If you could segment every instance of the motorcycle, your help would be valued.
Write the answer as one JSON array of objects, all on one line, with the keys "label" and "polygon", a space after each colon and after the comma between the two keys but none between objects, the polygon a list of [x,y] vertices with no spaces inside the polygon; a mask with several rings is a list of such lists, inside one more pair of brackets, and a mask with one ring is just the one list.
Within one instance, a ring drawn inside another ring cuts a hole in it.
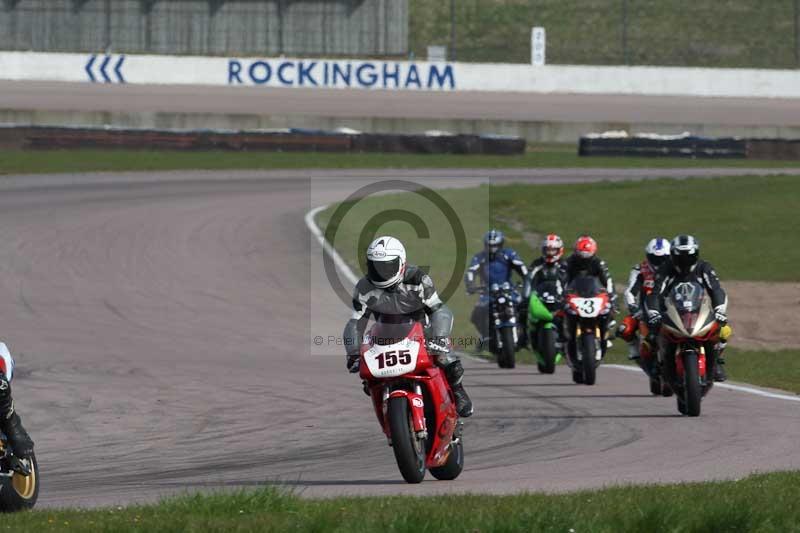
[{"label": "motorcycle", "polygon": [[716,320],[710,299],[702,285],[694,280],[676,284],[665,299],[665,311],[660,332],[663,341],[675,345],[675,353],[665,354],[666,358],[661,364],[670,369],[667,379],[668,383],[675,392],[678,410],[682,414],[694,417],[700,415],[702,399],[713,386],[713,368],[708,368],[707,357],[714,363],[714,354],[706,354],[706,346],[719,340],[720,325]]},{"label": "motorcycle", "polygon": [[562,358],[561,347],[558,342],[558,330],[554,321],[557,316],[563,316],[563,300],[558,282],[549,280],[543,282],[531,292],[528,309],[529,333],[532,348],[536,355],[538,368],[541,373],[551,374],[555,373],[555,366]]},{"label": "motorcycle", "polygon": [[[24,458],[14,455],[5,435],[0,432],[0,511],[7,512],[13,512],[33,508],[38,498],[39,488],[39,469],[35,454]],[[13,376],[13,368],[5,368],[5,361],[13,362],[5,344],[0,341],[0,352],[4,357],[0,357],[0,371],[5,373],[10,382]]]},{"label": "motorcycle", "polygon": [[567,361],[572,370],[573,382],[594,385],[596,381],[596,370],[605,354],[608,323],[608,317],[612,310],[611,297],[594,276],[579,276],[571,282],[567,289],[565,310],[566,310],[564,334],[567,338]]},{"label": "motorcycle", "polygon": [[517,307],[515,300],[514,289],[509,281],[501,284],[494,283],[489,287],[489,295],[491,303],[489,351],[497,357],[497,363],[500,368],[514,368],[516,363],[515,359],[520,333],[517,318]]},{"label": "motorcycle", "polygon": [[461,422],[456,411],[455,399],[442,370],[435,365],[433,357],[428,353],[422,324],[407,316],[381,315],[365,338],[361,348],[359,373],[372,400],[376,415],[393,451],[402,477],[409,483],[420,483],[424,478],[426,468],[438,480],[453,480],[461,473],[464,463]]}]

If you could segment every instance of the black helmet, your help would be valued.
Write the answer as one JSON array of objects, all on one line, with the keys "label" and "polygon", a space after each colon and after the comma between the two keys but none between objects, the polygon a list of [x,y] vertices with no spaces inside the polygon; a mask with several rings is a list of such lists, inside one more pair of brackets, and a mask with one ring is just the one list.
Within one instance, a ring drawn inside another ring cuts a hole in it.
[{"label": "black helmet", "polygon": [[485,234],[484,239],[484,243],[485,251],[491,255],[497,253],[503,246],[505,238],[503,232],[498,230],[492,229]]},{"label": "black helmet", "polygon": [[699,243],[692,235],[679,235],[673,239],[670,249],[670,253],[673,264],[676,270],[680,273],[684,275],[691,273],[696,267],[699,257]]}]

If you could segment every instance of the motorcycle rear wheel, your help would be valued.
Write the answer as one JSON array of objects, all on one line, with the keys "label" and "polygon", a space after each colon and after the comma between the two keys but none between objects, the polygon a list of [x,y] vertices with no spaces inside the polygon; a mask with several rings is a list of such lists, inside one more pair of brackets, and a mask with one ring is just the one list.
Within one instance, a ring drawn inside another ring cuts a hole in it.
[{"label": "motorcycle rear wheel", "polygon": [[420,483],[425,475],[425,449],[424,442],[416,437],[412,429],[412,423],[407,398],[398,397],[389,399],[388,415],[392,441],[392,446],[398,467],[404,480],[409,483]]},{"label": "motorcycle rear wheel", "polygon": [[432,475],[438,480],[453,480],[457,478],[463,470],[464,464],[463,444],[460,438],[454,445],[453,445],[447,460],[443,466],[431,468],[429,469]]},{"label": "motorcycle rear wheel", "polygon": [[31,472],[29,476],[25,476],[15,472],[11,478],[2,478],[0,493],[0,511],[7,512],[13,512],[25,510],[33,508],[38,498],[39,490],[39,472],[38,463],[34,454],[28,459]]},{"label": "motorcycle rear wheel", "polygon": [[596,381],[596,339],[593,333],[584,333],[581,338],[581,344],[580,348],[582,352],[582,360],[583,382],[587,385],[594,385]]}]

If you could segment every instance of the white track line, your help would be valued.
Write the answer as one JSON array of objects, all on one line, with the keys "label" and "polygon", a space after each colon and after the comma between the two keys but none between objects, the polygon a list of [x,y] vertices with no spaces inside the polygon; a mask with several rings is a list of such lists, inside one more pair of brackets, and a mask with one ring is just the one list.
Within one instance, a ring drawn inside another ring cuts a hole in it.
[{"label": "white track line", "polygon": [[328,204],[311,209],[305,216],[305,222],[308,228],[318,241],[323,248],[324,252],[329,254],[337,268],[341,271],[352,285],[355,286],[359,279],[353,272],[347,264],[341,257],[331,244],[327,242],[320,228],[316,225],[315,218],[317,214],[327,208]]},{"label": "white track line", "polygon": [[[776,393],[750,386],[744,386],[725,383],[715,383],[714,387],[722,388],[769,398],[795,402],[800,402],[800,396]],[[639,373],[643,371],[638,367],[625,365],[611,364],[607,364],[602,367],[612,368]]]},{"label": "white track line", "polygon": [[[316,238],[322,247],[324,251],[330,255],[338,269],[343,273],[350,283],[354,285],[358,282],[358,278],[329,242],[326,241],[320,228],[316,225],[315,218],[318,213],[330,206],[324,205],[310,210],[305,216],[305,222],[309,230]],[[800,402],[800,396],[793,396],[786,394],[780,394],[749,386],[743,386],[724,383],[714,383],[715,387],[727,389],[772,399],[776,399],[795,402]],[[640,368],[632,366],[613,364],[604,365],[604,367],[636,372],[642,372]],[[459,354],[474,360],[487,363],[488,361],[467,354],[461,353]]]}]

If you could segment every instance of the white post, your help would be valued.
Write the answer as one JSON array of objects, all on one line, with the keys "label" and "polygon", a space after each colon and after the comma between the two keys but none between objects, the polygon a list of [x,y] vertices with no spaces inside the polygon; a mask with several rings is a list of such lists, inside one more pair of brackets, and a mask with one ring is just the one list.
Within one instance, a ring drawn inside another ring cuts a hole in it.
[{"label": "white post", "polygon": [[546,33],[544,27],[533,27],[531,34],[531,63],[535,66],[543,66],[546,62]]}]

